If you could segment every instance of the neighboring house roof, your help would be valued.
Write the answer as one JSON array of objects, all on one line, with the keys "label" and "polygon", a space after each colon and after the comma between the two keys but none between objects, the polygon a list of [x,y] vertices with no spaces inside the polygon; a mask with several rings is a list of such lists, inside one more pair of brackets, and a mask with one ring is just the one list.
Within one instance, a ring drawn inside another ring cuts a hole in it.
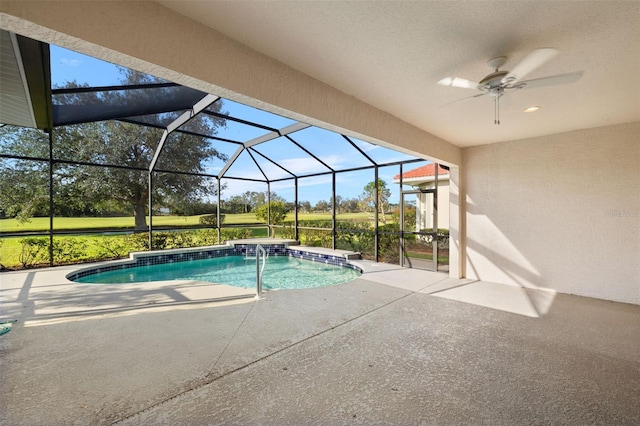
[{"label": "neighboring house roof", "polygon": [[[419,180],[424,180],[420,178],[431,178],[435,177],[435,163],[431,163],[408,171],[402,174],[403,181],[408,180],[408,179],[412,181]],[[438,170],[438,177],[448,179],[449,177],[449,170],[446,169],[439,165]],[[400,176],[399,174],[394,177],[394,181],[399,181]]]}]

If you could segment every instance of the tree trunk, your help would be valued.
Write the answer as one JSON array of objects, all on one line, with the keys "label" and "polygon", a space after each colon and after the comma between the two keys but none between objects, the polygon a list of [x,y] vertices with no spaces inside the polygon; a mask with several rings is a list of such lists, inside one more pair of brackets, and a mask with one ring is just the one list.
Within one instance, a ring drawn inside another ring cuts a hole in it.
[{"label": "tree trunk", "polygon": [[384,202],[381,200],[380,199],[379,204],[380,212],[382,217],[382,221],[383,225],[386,225],[386,219]]},{"label": "tree trunk", "polygon": [[135,222],[135,226],[134,231],[139,232],[148,231],[148,227],[146,221],[146,205],[145,200],[141,199],[137,199],[135,205],[134,212]]}]

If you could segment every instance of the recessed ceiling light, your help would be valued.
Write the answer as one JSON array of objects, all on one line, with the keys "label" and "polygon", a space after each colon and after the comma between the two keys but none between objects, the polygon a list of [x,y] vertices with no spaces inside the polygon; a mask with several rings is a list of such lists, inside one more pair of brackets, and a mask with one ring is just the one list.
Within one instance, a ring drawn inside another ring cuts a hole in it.
[{"label": "recessed ceiling light", "polygon": [[540,106],[532,106],[523,110],[523,112],[535,112],[539,110],[540,108]]}]

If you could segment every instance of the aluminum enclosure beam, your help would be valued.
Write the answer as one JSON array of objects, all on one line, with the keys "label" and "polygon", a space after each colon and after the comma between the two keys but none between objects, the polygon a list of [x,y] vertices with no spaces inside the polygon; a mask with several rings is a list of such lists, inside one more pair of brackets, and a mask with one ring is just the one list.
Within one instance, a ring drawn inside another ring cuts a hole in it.
[{"label": "aluminum enclosure beam", "polygon": [[276,132],[271,132],[243,143],[242,146],[237,149],[229,160],[221,170],[218,176],[222,178],[237,159],[244,149],[247,149],[262,143],[276,139],[279,137],[284,136],[311,126],[307,124],[298,122],[284,128],[283,128]]},{"label": "aluminum enclosure beam", "polygon": [[154,168],[168,136],[172,132],[189,121],[214,102],[218,100],[218,96],[208,94],[196,103],[190,111],[187,111],[167,126],[161,138],[160,142],[149,167],[149,172],[153,172]]},{"label": "aluminum enclosure beam", "polygon": [[153,220],[152,221],[153,215],[152,211],[153,205],[153,173],[155,166],[162,151],[168,135],[193,118],[214,102],[221,98],[217,96],[208,94],[201,99],[201,100],[194,104],[191,110],[187,111],[171,123],[165,129],[149,167],[148,180],[148,194],[149,224],[148,228],[149,244],[149,250],[153,250],[152,226]]}]

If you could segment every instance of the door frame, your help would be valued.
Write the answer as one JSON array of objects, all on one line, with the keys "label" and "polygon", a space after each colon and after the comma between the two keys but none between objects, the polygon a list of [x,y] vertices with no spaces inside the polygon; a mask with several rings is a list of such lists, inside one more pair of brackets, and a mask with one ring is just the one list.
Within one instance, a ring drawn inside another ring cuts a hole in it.
[{"label": "door frame", "polygon": [[[437,230],[438,222],[437,218],[438,214],[438,209],[437,204],[438,200],[437,193],[438,190],[437,179],[433,189],[422,189],[402,190],[400,195],[400,245],[399,250],[400,256],[400,266],[405,267],[413,267],[410,265],[405,265],[405,235],[409,234],[418,237],[423,235],[426,236],[431,235],[432,244],[433,261],[432,265],[433,271],[438,271],[438,232]],[[405,203],[405,195],[413,195],[426,194],[428,193],[433,194],[433,223],[432,232],[420,232],[419,230],[411,231],[405,231],[405,225],[404,209]]]}]

